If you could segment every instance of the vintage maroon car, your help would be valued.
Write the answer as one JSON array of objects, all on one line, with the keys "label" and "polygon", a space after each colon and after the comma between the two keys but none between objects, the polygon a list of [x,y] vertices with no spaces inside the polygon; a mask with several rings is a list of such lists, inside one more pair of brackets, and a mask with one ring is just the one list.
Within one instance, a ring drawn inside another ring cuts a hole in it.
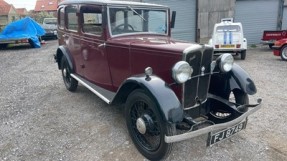
[{"label": "vintage maroon car", "polygon": [[283,38],[285,39],[282,39],[275,41],[273,48],[272,46],[273,52],[273,54],[276,56],[280,56],[282,60],[287,61],[287,38]]},{"label": "vintage maroon car", "polygon": [[166,157],[172,147],[172,143],[205,134],[209,134],[208,146],[229,137],[245,128],[248,116],[260,108],[261,98],[253,105],[249,104],[248,95],[256,94],[256,86],[250,77],[244,70],[234,63],[233,57],[229,54],[223,54],[213,61],[213,48],[207,45],[202,45],[171,39],[171,30],[175,21],[175,12],[171,12],[169,8],[165,6],[145,3],[98,0],[65,0],[58,6],[58,26],[59,46],[55,55],[55,59],[58,64],[58,68],[62,71],[62,75],[66,88],[71,91],[76,91],[79,82],[101,98],[105,102],[109,104],[125,104],[125,116],[128,131],[136,147],[142,155],[151,160],[158,160]]}]

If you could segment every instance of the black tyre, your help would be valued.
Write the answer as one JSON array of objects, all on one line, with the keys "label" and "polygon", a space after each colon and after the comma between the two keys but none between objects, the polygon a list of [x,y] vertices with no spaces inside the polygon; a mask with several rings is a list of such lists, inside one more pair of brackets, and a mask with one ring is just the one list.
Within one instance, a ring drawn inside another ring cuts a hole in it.
[{"label": "black tyre", "polygon": [[231,91],[231,92],[229,96],[229,101],[240,105],[248,104],[249,102],[249,98],[247,94],[239,90],[235,90]]},{"label": "black tyre", "polygon": [[280,55],[282,60],[287,61],[287,45],[284,45],[281,50]]},{"label": "black tyre", "polygon": [[63,80],[66,87],[69,91],[74,91],[76,90],[78,85],[78,81],[73,78],[70,76],[71,72],[71,69],[65,56],[63,56],[61,62],[61,68]]},{"label": "black tyre", "polygon": [[148,159],[153,160],[160,160],[168,156],[172,148],[172,143],[167,144],[164,140],[165,135],[172,136],[175,132],[174,126],[168,125],[163,119],[155,102],[148,93],[141,89],[137,89],[131,93],[128,97],[126,104],[125,111],[126,122],[129,133],[136,147],[140,153]]},{"label": "black tyre", "polygon": [[245,60],[246,56],[246,51],[247,50],[241,52],[241,60]]}]

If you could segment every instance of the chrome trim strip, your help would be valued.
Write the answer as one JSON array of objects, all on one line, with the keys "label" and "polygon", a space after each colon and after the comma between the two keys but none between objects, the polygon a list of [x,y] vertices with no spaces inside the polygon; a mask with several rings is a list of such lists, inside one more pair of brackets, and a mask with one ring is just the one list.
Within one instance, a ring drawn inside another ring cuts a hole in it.
[{"label": "chrome trim strip", "polygon": [[176,142],[181,141],[188,139],[205,134],[213,131],[222,129],[230,127],[240,122],[246,118],[248,116],[252,114],[261,108],[261,101],[260,99],[257,100],[258,104],[259,105],[249,110],[243,114],[239,117],[231,121],[224,123],[212,125],[198,130],[185,133],[177,135],[171,136],[165,136],[165,142],[168,143]]},{"label": "chrome trim strip", "polygon": [[70,74],[70,76],[71,76],[87,88],[99,97],[104,101],[109,104],[111,104],[111,100],[108,99],[94,89],[90,86],[84,82],[79,78],[75,75],[74,74]]}]

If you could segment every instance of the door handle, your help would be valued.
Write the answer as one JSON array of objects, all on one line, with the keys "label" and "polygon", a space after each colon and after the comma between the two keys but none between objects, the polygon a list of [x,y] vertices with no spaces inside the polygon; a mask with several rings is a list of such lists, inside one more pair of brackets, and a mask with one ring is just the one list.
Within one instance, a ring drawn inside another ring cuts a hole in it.
[{"label": "door handle", "polygon": [[64,36],[62,37],[66,39],[70,37],[66,34],[65,34],[61,36]]},{"label": "door handle", "polygon": [[106,45],[106,43],[105,43],[98,45],[98,48],[105,47]]}]

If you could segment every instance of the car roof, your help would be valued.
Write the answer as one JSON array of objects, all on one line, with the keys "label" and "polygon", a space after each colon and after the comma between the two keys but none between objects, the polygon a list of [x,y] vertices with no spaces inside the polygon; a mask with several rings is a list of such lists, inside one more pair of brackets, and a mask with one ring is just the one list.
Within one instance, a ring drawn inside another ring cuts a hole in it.
[{"label": "car roof", "polygon": [[76,4],[93,4],[110,5],[122,5],[126,6],[133,5],[131,6],[153,7],[159,7],[168,8],[167,6],[155,4],[149,3],[138,2],[128,1],[109,0],[80,0],[82,1],[76,0],[64,0],[66,1],[62,1],[59,5]]}]

